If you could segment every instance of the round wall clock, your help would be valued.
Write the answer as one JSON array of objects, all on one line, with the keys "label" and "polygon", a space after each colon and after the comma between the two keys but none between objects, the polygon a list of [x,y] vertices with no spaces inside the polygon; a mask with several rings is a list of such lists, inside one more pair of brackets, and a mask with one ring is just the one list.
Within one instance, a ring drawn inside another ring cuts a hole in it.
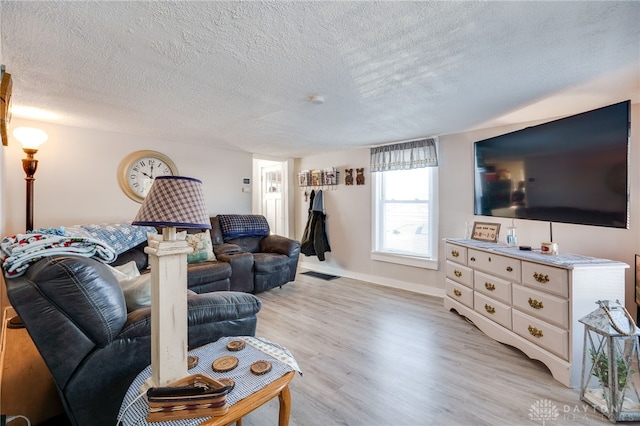
[{"label": "round wall clock", "polygon": [[2,78],[0,85],[0,136],[2,141],[2,145],[7,146],[8,144],[8,129],[11,118],[11,107],[12,85],[12,79],[11,74],[4,72]]},{"label": "round wall clock", "polygon": [[135,201],[142,203],[148,193],[155,178],[159,176],[174,176],[178,174],[177,167],[170,158],[160,152],[147,150],[133,152],[123,159],[118,168],[118,181],[121,188],[128,197]]}]

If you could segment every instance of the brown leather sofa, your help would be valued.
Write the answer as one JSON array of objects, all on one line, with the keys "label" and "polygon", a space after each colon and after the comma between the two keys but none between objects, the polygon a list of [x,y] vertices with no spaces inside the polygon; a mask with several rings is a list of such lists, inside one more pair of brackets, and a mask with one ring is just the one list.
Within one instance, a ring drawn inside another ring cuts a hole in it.
[{"label": "brown leather sofa", "polygon": [[[271,235],[266,218],[260,215],[218,215],[210,218],[212,227],[210,231],[213,248],[216,260],[188,264],[187,275],[187,288],[197,293],[217,291],[234,291],[250,293],[257,293],[281,286],[295,279],[300,251],[300,242],[279,235]],[[259,222],[263,225],[261,235],[252,235],[232,236],[226,235],[220,223],[220,217],[233,220]],[[121,254],[111,265],[116,266],[135,261],[139,271],[146,271],[148,264],[147,254],[143,252],[147,241]],[[189,229],[188,232],[200,232]]]},{"label": "brown leather sofa", "polygon": [[[203,293],[217,291],[230,291],[232,270],[231,265],[227,262],[217,261],[207,261],[195,263],[189,263],[187,269],[187,288],[197,293]],[[145,241],[137,246],[122,253],[118,256],[111,266],[117,266],[122,265],[131,261],[135,261],[138,268],[141,272],[148,272],[148,255],[144,252],[147,242]]]},{"label": "brown leather sofa", "polygon": [[[213,249],[217,259],[229,263],[232,269],[231,282],[231,290],[257,293],[281,286],[295,279],[300,251],[300,242],[286,237],[271,234],[266,218],[260,215],[220,215],[210,218],[212,227],[211,234]],[[248,225],[240,235],[225,232],[225,225],[234,221],[240,223],[261,223],[261,232],[255,232]]]}]

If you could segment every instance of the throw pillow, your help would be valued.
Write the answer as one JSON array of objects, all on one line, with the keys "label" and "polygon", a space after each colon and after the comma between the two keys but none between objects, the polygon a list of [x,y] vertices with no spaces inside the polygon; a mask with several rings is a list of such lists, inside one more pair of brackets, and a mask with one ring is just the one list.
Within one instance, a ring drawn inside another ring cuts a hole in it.
[{"label": "throw pillow", "polygon": [[186,240],[189,246],[193,248],[193,253],[187,253],[187,259],[188,263],[193,263],[205,261],[216,260],[213,250],[211,238],[209,229],[202,232],[186,235]]},{"label": "throw pillow", "polygon": [[147,307],[151,306],[151,274],[140,274],[134,260],[123,265],[115,267],[109,267],[119,283],[123,291],[128,312],[130,312],[143,307]]}]

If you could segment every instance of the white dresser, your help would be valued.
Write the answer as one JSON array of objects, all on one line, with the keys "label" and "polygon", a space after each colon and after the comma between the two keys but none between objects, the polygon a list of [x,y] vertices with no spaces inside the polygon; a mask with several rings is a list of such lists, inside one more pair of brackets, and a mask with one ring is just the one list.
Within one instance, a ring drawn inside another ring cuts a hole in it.
[{"label": "white dresser", "polygon": [[470,320],[482,331],[495,340],[518,348],[531,358],[539,360],[547,366],[555,379],[567,386],[575,388],[580,386],[583,350],[584,328],[578,320],[598,307],[596,300],[617,299],[624,303],[625,291],[625,269],[630,267],[625,263],[570,254],[548,255],[535,251],[523,251],[500,244],[464,239],[446,239],[446,292],[444,303],[445,309],[453,309]]}]

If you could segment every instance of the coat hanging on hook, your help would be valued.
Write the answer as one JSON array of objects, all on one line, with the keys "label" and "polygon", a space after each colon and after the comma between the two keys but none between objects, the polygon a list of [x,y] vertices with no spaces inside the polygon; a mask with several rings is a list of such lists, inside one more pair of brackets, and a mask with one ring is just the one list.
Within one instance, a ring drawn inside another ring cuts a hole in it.
[{"label": "coat hanging on hook", "polygon": [[322,190],[317,191],[313,190],[310,195],[309,216],[301,241],[301,251],[304,255],[309,256],[316,255],[320,261],[325,261],[325,252],[330,252],[331,250],[326,233],[326,216],[324,212],[324,199]]}]

